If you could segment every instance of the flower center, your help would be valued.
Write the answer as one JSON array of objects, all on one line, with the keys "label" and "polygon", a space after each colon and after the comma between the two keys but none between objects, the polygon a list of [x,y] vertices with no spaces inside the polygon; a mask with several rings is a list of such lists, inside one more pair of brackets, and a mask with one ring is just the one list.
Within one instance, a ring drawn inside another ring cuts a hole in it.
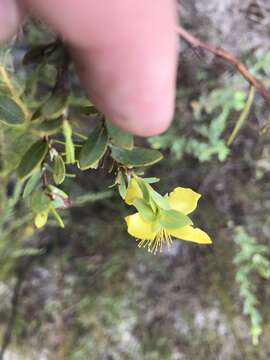
[{"label": "flower center", "polygon": [[140,248],[143,247],[147,247],[148,251],[154,254],[156,254],[158,251],[161,252],[163,251],[163,244],[166,244],[168,249],[170,249],[172,245],[172,240],[171,236],[166,229],[162,228],[158,233],[155,238],[150,240],[148,239],[143,240],[137,239],[135,240],[139,241],[138,247]]}]

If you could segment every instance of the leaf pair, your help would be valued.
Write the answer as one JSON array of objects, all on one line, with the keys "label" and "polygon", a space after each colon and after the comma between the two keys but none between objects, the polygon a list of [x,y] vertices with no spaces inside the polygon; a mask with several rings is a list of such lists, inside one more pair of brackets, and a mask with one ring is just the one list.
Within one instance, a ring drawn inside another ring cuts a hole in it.
[{"label": "leaf pair", "polygon": [[159,151],[138,147],[134,147],[132,135],[126,133],[122,130],[108,121],[106,123],[106,128],[103,126],[97,126],[90,135],[83,146],[80,153],[79,160],[79,165],[82,170],[85,170],[91,168],[97,168],[98,163],[107,150],[109,144],[111,151],[110,156],[118,163],[128,167],[139,167],[151,165],[161,160],[163,156]]}]

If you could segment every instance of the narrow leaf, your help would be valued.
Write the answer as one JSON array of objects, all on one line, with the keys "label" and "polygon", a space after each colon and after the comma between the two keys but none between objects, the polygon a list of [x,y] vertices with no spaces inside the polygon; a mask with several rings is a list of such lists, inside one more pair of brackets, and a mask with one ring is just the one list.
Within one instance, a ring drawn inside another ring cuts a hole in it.
[{"label": "narrow leaf", "polygon": [[106,122],[106,126],[108,133],[110,139],[113,144],[121,148],[127,149],[130,150],[132,149],[134,145],[134,141],[133,136],[112,123],[111,121],[107,120]]},{"label": "narrow leaf", "polygon": [[42,174],[43,173],[39,170],[36,170],[28,180],[25,186],[22,197],[25,198],[31,194],[38,184],[41,178]]},{"label": "narrow leaf", "polygon": [[162,154],[158,151],[156,150],[138,147],[135,147],[131,150],[122,149],[114,146],[111,146],[111,155],[113,159],[117,161],[117,162],[130,167],[137,167],[146,166],[154,164],[158,162],[163,158]]},{"label": "narrow leaf", "polygon": [[95,167],[97,163],[102,157],[106,151],[108,143],[108,135],[106,129],[103,127],[97,126],[92,133],[91,133],[81,149],[79,157],[79,165],[82,170],[85,170],[91,168],[95,165]]},{"label": "narrow leaf", "polygon": [[148,178],[143,178],[143,180],[149,184],[151,184],[156,183],[160,181],[160,179],[155,177],[150,177]]},{"label": "narrow leaf", "polygon": [[126,195],[127,189],[124,177],[121,171],[119,171],[118,174],[116,182],[118,183],[118,187],[119,193],[122,199],[125,199]]},{"label": "narrow leaf", "polygon": [[137,210],[143,218],[147,221],[154,221],[156,217],[156,215],[153,211],[150,205],[146,204],[148,203],[142,199],[135,199],[133,203]]},{"label": "narrow leaf", "polygon": [[42,115],[46,118],[52,118],[50,119],[58,118],[63,112],[67,106],[68,104],[68,94],[64,91],[63,93],[58,91],[59,92],[53,92],[46,102],[42,105],[41,110]]},{"label": "narrow leaf", "polygon": [[51,135],[57,132],[61,127],[63,122],[62,117],[59,118],[51,120],[46,120],[41,123],[38,124],[34,123],[32,124],[31,129],[32,129],[36,132],[47,135]]},{"label": "narrow leaf", "polygon": [[54,158],[53,163],[53,178],[56,184],[60,184],[64,181],[66,172],[65,168],[65,164],[61,156],[60,155],[56,155]]},{"label": "narrow leaf", "polygon": [[60,227],[62,228],[66,227],[64,225],[64,223],[62,219],[54,207],[51,207],[50,209],[51,213]]},{"label": "narrow leaf", "polygon": [[23,180],[30,176],[34,171],[42,162],[46,156],[48,151],[48,145],[46,141],[42,140],[39,140],[33,144],[27,151],[23,156],[21,160],[17,169],[17,174],[20,179]]},{"label": "narrow leaf", "polygon": [[24,123],[25,119],[25,115],[23,111],[19,105],[11,98],[7,96],[3,95],[0,95],[0,121],[8,125],[20,125]]},{"label": "narrow leaf", "polygon": [[160,208],[165,210],[169,210],[170,209],[170,205],[168,199],[164,196],[163,196],[156,192],[153,188],[149,187],[150,189],[150,197],[153,202]]},{"label": "narrow leaf", "polygon": [[187,225],[191,225],[192,223],[191,219],[189,217],[182,213],[175,210],[161,210],[161,214],[160,223],[164,228],[173,229],[175,229],[183,227]]}]

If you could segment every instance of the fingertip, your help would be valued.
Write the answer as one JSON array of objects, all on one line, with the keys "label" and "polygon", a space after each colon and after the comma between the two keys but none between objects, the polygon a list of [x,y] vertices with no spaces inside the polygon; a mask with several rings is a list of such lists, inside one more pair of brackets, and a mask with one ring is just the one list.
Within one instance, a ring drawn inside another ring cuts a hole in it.
[{"label": "fingertip", "polygon": [[157,104],[154,106],[151,105],[147,107],[143,103],[140,107],[140,103],[137,101],[136,105],[136,111],[129,112],[124,106],[122,114],[111,116],[111,120],[128,132],[138,136],[145,137],[155,136],[160,134],[166,131],[170,125],[172,121],[174,113],[174,96],[170,96],[165,98],[170,101],[164,102],[164,98],[152,100]]},{"label": "fingertip", "polygon": [[13,36],[15,35],[18,30],[20,24],[22,20],[23,14],[18,4],[15,0],[0,0],[0,43],[2,43],[8,40]]}]

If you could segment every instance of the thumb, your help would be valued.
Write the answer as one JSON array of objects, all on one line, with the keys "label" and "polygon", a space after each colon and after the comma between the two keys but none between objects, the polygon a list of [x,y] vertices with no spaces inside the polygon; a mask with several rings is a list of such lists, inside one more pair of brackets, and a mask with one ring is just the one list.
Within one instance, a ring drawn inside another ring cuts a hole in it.
[{"label": "thumb", "polygon": [[22,12],[17,3],[16,0],[0,0],[0,43],[5,41],[12,37],[16,33],[21,22],[23,16]]},{"label": "thumb", "polygon": [[175,86],[177,55],[177,37],[175,31],[176,17],[175,0],[119,0],[115,1],[93,0],[20,0],[32,14],[42,19],[66,40],[70,47],[80,79],[91,99],[100,110],[114,122],[126,130],[137,135],[148,136],[157,134],[165,130],[169,125],[172,118],[174,107]]}]

